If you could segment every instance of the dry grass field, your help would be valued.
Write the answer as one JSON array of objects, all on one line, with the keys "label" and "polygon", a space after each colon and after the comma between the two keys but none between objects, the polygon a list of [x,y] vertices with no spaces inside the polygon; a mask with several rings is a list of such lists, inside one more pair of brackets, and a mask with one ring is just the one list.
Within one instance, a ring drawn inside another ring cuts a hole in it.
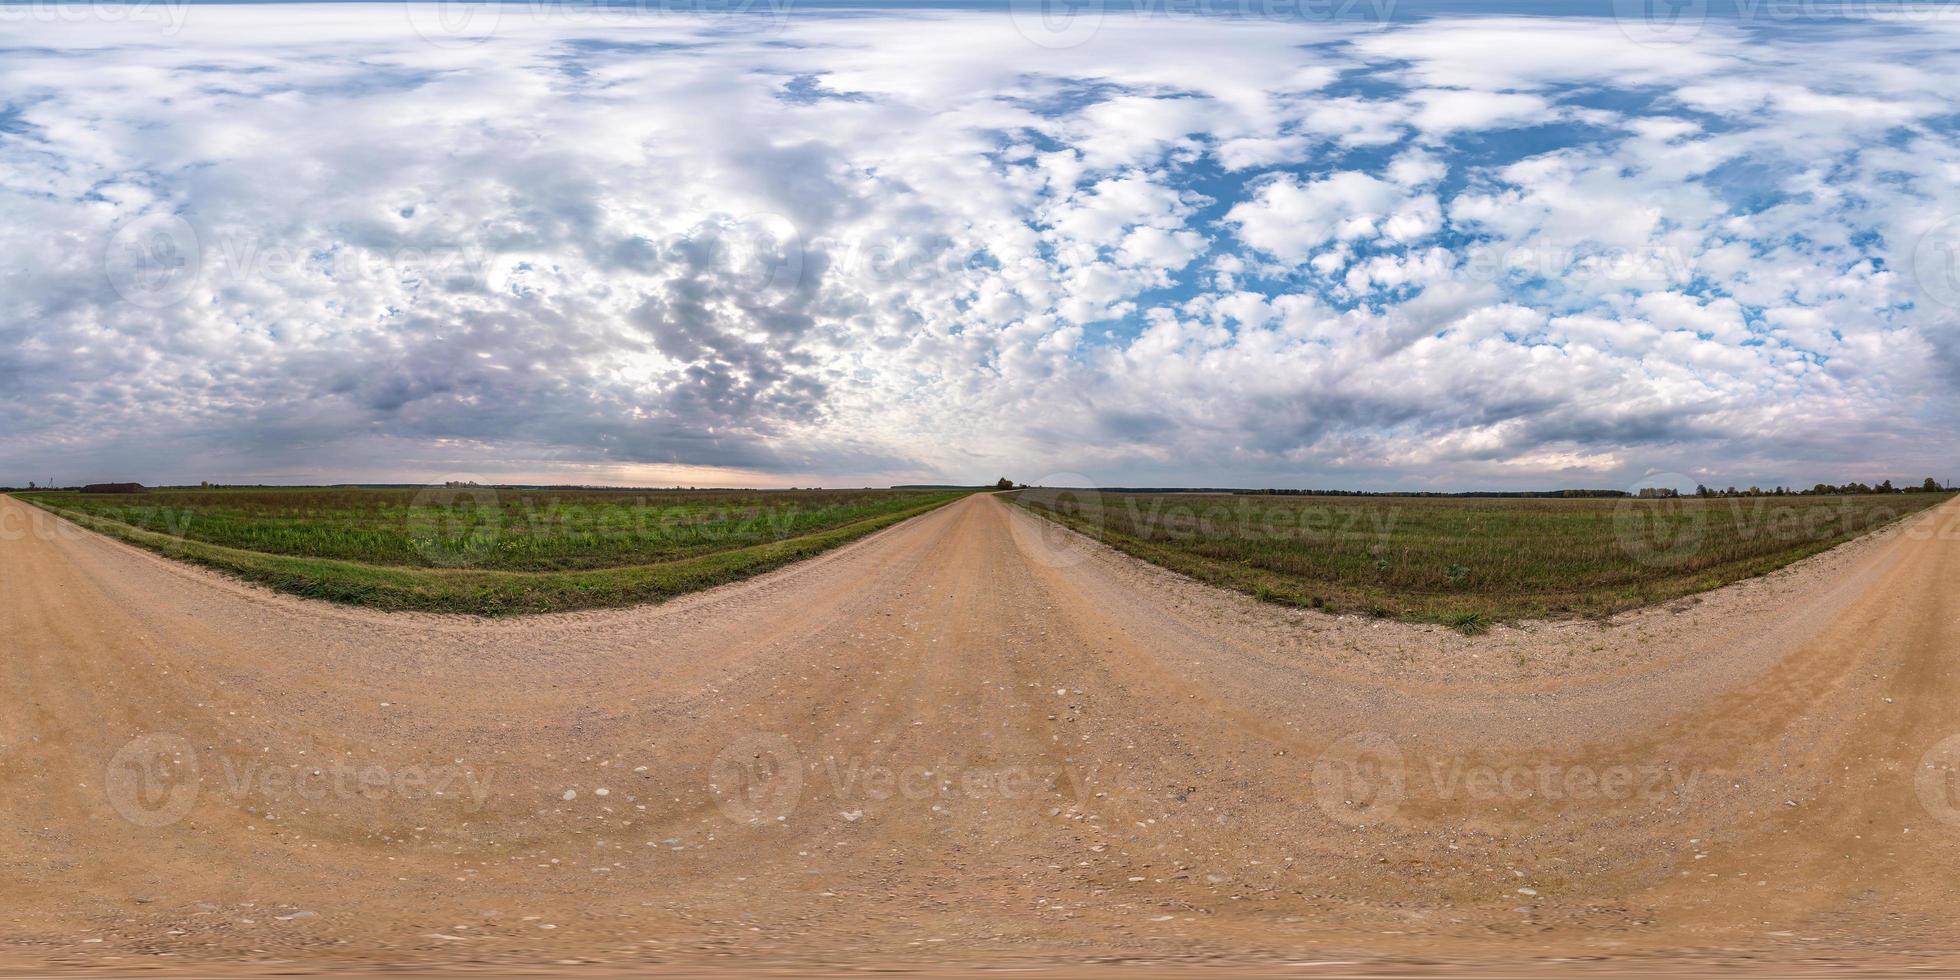
[{"label": "dry grass field", "polygon": [[960,492],[861,490],[758,491],[738,490],[678,491],[538,490],[457,486],[421,488],[267,488],[159,490],[133,494],[24,493],[21,498],[94,530],[172,557],[229,572],[289,593],[373,607],[492,615],[615,606],[670,597],[755,574],[845,543],[959,497]]},{"label": "dry grass field", "polygon": [[1626,498],[1468,498],[1105,493],[1084,490],[1033,489],[1012,496],[1024,508],[1141,558],[1205,581],[1283,604],[1444,623],[1467,629],[1516,618],[1603,615],[1706,590],[1781,567],[1950,498],[1948,493],[1648,499]]}]

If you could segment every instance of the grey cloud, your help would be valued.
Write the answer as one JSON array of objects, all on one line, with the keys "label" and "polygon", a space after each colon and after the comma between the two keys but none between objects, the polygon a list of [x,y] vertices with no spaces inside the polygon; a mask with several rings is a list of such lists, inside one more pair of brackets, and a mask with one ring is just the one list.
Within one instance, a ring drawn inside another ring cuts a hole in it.
[{"label": "grey cloud", "polygon": [[[1710,465],[1841,480],[1882,458],[1908,469],[1953,455],[1960,353],[1952,318],[1906,303],[1898,251],[1931,212],[1960,213],[1943,166],[1954,157],[1955,54],[1918,36],[1847,28],[1802,47],[1767,33],[1745,48],[1718,30],[1665,57],[1630,49],[1607,22],[1479,20],[1459,38],[1434,21],[1336,41],[1287,24],[1252,33],[1205,21],[1124,20],[1082,47],[1045,53],[1037,64],[1007,18],[976,12],[790,19],[770,38],[669,18],[658,35],[528,21],[513,8],[493,42],[451,53],[354,16],[298,39],[216,6],[172,46],[94,31],[0,29],[0,408],[0,483],[67,469],[96,478],[417,477],[496,467],[537,474],[642,464],[725,468],[790,481],[804,473],[942,480],[1077,470],[1111,483],[1625,483],[1645,467]],[[1412,145],[1405,128],[1347,114],[1328,95],[1363,92],[1408,119],[1414,82],[1480,97],[1529,89],[1563,114],[1606,104],[1611,112],[1480,162],[1441,144],[1443,223],[1335,220],[1303,244],[1299,268],[1273,269],[1227,224],[1217,168],[1226,146],[1312,136],[1282,153],[1307,180],[1363,165],[1339,147],[1379,144],[1382,165]],[[1753,311],[1784,306],[1794,326],[1708,342],[1698,303],[1646,311],[1639,296],[1666,288],[1553,267],[1528,294],[1458,269],[1464,233],[1498,248],[1673,248],[1703,286]],[[181,212],[205,244],[201,276],[179,303],[127,302],[105,272],[104,248],[126,220]],[[1186,274],[1122,265],[1122,237],[1192,233],[1207,247]],[[1543,344],[1545,318],[1574,312],[1607,324],[1556,349]],[[1911,153],[1874,149],[1872,132],[1914,131]],[[1816,57],[1841,67],[1830,89],[1812,87]],[[1535,340],[1476,318],[1516,316]],[[1647,79],[1615,99],[1616,75]]]}]

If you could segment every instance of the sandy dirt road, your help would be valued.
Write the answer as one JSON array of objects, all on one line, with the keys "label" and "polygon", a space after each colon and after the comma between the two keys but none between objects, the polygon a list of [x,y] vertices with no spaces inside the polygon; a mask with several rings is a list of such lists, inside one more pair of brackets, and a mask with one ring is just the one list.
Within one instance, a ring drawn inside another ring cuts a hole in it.
[{"label": "sandy dirt road", "polygon": [[0,497],[0,969],[225,972],[524,966],[553,970],[1195,964],[1334,975],[1438,971],[1437,963],[1578,971],[1640,966],[1752,965],[1781,976],[1874,960],[1890,969],[1956,967],[1960,937],[1960,501],[1767,578],[1605,623],[1539,624],[1480,636],[1266,607],[1131,561],[981,494],[769,576],[654,607],[499,621],[375,614],[276,596],[125,547]]}]

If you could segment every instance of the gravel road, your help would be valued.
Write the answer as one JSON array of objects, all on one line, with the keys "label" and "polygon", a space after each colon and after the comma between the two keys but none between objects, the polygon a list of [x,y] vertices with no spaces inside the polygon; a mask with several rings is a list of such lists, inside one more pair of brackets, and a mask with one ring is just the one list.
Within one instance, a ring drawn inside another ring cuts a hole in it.
[{"label": "gravel road", "polygon": [[1433,970],[1439,962],[1505,973],[1744,967],[1789,976],[1853,959],[1916,968],[1960,966],[1960,643],[1960,500],[1762,579],[1604,622],[1530,623],[1481,635],[1273,607],[1205,587],[1094,545],[987,495],[976,495],[792,568],[658,606],[503,620],[372,613],[277,595],[120,545],[0,496],[0,969],[197,974],[416,967],[601,972],[650,968],[921,969],[1152,964],[1328,976]]}]

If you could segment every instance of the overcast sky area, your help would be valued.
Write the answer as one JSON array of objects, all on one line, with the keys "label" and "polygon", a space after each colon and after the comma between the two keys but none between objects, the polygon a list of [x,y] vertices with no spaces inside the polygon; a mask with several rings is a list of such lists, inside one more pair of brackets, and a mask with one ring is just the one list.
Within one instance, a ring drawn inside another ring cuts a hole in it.
[{"label": "overcast sky area", "polygon": [[0,481],[424,482],[445,479],[634,485],[855,485],[973,481],[1397,489],[1504,489],[1960,478],[1960,9],[1877,6],[1844,18],[1710,15],[1696,2],[1672,25],[1598,7],[1550,16],[1281,8],[1256,16],[1138,15],[1127,3],[1044,18],[1035,9],[773,8],[759,0],[739,13],[383,5],[154,5],[88,17],[15,7],[0,21]]}]

